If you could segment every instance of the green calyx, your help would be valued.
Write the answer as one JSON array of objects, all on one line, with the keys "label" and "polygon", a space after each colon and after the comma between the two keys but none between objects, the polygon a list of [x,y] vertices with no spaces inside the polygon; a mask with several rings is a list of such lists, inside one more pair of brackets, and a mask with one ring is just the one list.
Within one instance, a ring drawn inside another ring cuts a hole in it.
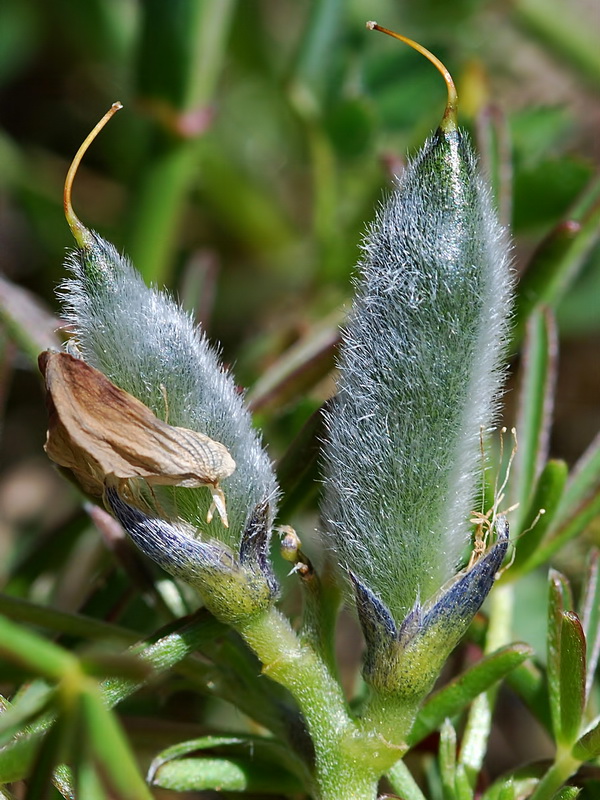
[{"label": "green calyx", "polygon": [[430,691],[447,657],[463,635],[491,589],[507,551],[509,538],[508,524],[503,516],[496,523],[497,540],[474,565],[457,576],[434,598],[422,607],[418,602],[397,629],[390,612],[354,575],[353,579],[359,617],[367,645],[363,674],[367,683],[380,693],[417,701]]}]

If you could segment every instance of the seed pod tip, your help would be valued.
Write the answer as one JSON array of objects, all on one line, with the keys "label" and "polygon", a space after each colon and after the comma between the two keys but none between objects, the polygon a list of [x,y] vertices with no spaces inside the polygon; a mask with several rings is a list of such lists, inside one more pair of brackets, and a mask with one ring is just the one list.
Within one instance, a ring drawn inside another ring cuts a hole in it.
[{"label": "seed pod tip", "polygon": [[65,180],[63,202],[66,220],[77,243],[81,248],[85,248],[89,243],[89,234],[88,230],[81,222],[75,213],[72,206],[72,186],[80,163],[90,145],[114,114],[124,106],[117,100],[95,126],[85,139],[78,150],[70,166]]},{"label": "seed pod tip", "polygon": [[368,30],[376,30],[384,33],[408,45],[426,57],[438,70],[444,79],[447,89],[448,96],[446,108],[439,128],[446,133],[454,132],[457,128],[457,119],[458,97],[455,85],[450,73],[442,62],[432,53],[423,46],[413,40],[384,27],[380,26],[376,21],[369,21],[365,24]]}]

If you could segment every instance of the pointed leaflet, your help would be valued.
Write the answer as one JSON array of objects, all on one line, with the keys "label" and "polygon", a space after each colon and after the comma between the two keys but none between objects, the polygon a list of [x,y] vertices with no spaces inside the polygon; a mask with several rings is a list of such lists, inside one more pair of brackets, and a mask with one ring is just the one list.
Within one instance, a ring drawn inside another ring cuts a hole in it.
[{"label": "pointed leaflet", "polygon": [[561,737],[564,742],[572,744],[579,736],[585,705],[586,669],[586,645],[584,633],[578,616],[574,612],[562,611],[560,646]]},{"label": "pointed leaflet", "polygon": [[[515,478],[514,485],[518,487],[518,494],[512,499],[519,504],[519,521],[521,522],[529,507],[536,482],[546,460],[557,370],[557,337],[554,319],[550,311],[546,309],[540,309],[534,313],[528,321],[519,398],[519,411],[516,428],[520,435],[515,461]],[[523,528],[519,523],[518,532]]]},{"label": "pointed leaflet", "polygon": [[600,512],[600,435],[598,435],[591,444],[572,470],[563,492],[556,512],[546,535],[531,558],[528,567],[531,569],[547,561],[567,542],[578,535]]},{"label": "pointed leaflet", "polygon": [[600,722],[599,722],[583,735],[576,743],[572,749],[572,753],[573,757],[582,761],[587,761],[600,756]]},{"label": "pointed leaflet", "polygon": [[234,758],[212,757],[207,756],[202,758],[184,758],[170,761],[160,766],[153,778],[153,786],[180,791],[199,791],[211,789],[221,791],[257,793],[262,797],[270,794],[281,796],[281,792],[297,794],[303,788],[298,780],[279,765],[258,762],[250,756]]},{"label": "pointed leaflet", "polygon": [[583,594],[581,601],[580,615],[586,640],[587,660],[586,698],[589,698],[600,654],[600,551],[594,548],[589,555]]},{"label": "pointed leaflet", "polygon": [[106,707],[99,691],[95,686],[90,685],[81,692],[80,701],[82,724],[97,766],[103,778],[110,787],[115,800],[151,800],[152,796],[139,772],[133,756],[121,727],[112,711]]},{"label": "pointed leaflet", "polygon": [[506,580],[514,580],[523,570],[527,570],[529,560],[534,557],[548,530],[554,521],[568,475],[568,469],[565,462],[557,460],[550,460],[545,465],[537,481],[531,502],[523,518],[521,529],[521,536],[515,539],[513,545],[516,549],[516,555],[510,570],[506,574]]},{"label": "pointed leaflet", "polygon": [[445,719],[440,732],[439,757],[439,763],[440,775],[444,791],[444,796],[445,800],[455,800],[456,796],[455,789],[456,758],[457,744],[457,737],[455,729],[449,719]]},{"label": "pointed leaflet", "polygon": [[[155,757],[148,771],[147,780],[150,785],[180,790],[205,789],[212,788],[238,790],[244,789],[265,792],[297,791],[301,788],[285,767],[287,755],[280,744],[260,737],[229,737],[207,736],[176,744],[164,750]],[[181,758],[191,753],[206,750],[214,751],[195,758]],[[222,752],[223,748],[227,754],[225,758]]]},{"label": "pointed leaflet", "polygon": [[553,569],[550,575],[550,592],[548,616],[548,639],[547,672],[554,737],[558,744],[570,746],[575,742],[579,734],[585,702],[586,668],[585,639],[580,621],[576,614],[569,610],[573,605],[567,580]]}]

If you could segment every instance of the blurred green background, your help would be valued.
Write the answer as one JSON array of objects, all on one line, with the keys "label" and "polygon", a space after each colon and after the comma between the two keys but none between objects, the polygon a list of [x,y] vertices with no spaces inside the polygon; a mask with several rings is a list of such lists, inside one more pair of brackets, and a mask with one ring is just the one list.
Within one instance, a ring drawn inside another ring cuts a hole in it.
[{"label": "blurred green background", "polygon": [[[360,237],[406,155],[417,148],[440,119],[446,93],[441,78],[425,59],[391,39],[364,29],[370,17],[423,43],[447,64],[460,88],[462,121],[474,136],[503,218],[515,234],[515,267],[522,274],[538,244],[560,223],[582,217],[598,200],[600,58],[597,5],[586,0],[539,0],[489,1],[293,0],[86,0],[85,4],[63,0],[5,0],[0,6],[0,261],[3,316],[0,387],[4,423],[1,455],[2,549],[9,553],[18,531],[52,528],[76,512],[76,496],[60,483],[41,452],[46,420],[33,353],[54,341],[57,286],[64,277],[63,258],[72,241],[62,213],[62,186],[67,167],[85,135],[116,98],[126,105],[87,154],[75,183],[74,204],[80,218],[128,254],[149,281],[170,287],[203,324],[250,395],[274,457],[280,457],[305,421],[331,392],[332,344],[351,291],[351,276],[360,252]],[[562,348],[553,451],[573,462],[599,428],[600,255],[591,238],[568,278],[558,308]],[[42,305],[35,313],[19,287],[31,292]]]},{"label": "blurred green background", "polygon": [[[62,185],[70,162],[83,138],[115,99],[125,106],[91,147],[75,182],[74,205],[80,218],[129,255],[147,280],[174,290],[222,349],[224,358],[246,389],[273,457],[279,459],[332,390],[331,371],[337,327],[352,293],[351,279],[365,228],[408,153],[415,151],[440,120],[445,100],[444,83],[431,65],[414,51],[364,27],[369,18],[421,42],[441,58],[455,77],[461,99],[461,119],[474,138],[504,221],[514,232],[515,269],[525,276],[531,264],[558,263],[567,243],[577,242],[553,296],[560,330],[560,363],[551,453],[573,463],[600,429],[600,254],[596,229],[577,239],[599,206],[600,13],[594,0],[420,0],[84,0],[4,0],[0,5],[0,442],[0,582],[9,594],[143,628],[138,590],[119,572],[82,511],[78,494],[56,474],[42,450],[47,422],[34,354],[57,341],[57,286],[64,277],[63,258],[72,241],[62,211]],[[295,486],[289,520],[306,533],[316,526],[316,487]],[[292,486],[302,456],[303,438],[280,472]],[[505,422],[514,422],[515,380],[510,379]],[[535,616],[524,634],[537,643]],[[545,587],[536,591],[543,615]]]}]

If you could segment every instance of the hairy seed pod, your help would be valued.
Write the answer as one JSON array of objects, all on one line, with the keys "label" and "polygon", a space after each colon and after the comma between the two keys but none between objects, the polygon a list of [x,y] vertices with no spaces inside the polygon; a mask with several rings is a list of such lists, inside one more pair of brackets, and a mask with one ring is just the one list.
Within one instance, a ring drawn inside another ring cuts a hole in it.
[{"label": "hairy seed pod", "polygon": [[380,628],[387,613],[397,627],[419,601],[428,601],[455,573],[469,535],[469,511],[473,507],[479,452],[479,431],[493,420],[502,377],[501,360],[506,340],[512,282],[506,235],[498,223],[489,193],[479,173],[471,144],[456,122],[456,91],[447,70],[421,46],[397,36],[426,54],[441,69],[448,86],[448,105],[440,127],[413,158],[366,235],[353,304],[340,351],[338,397],[327,417],[328,439],[325,449],[325,490],[323,515],[326,538],[340,565],[379,605]]},{"label": "hairy seed pod", "polygon": [[[65,186],[65,213],[78,247],[67,259],[67,266],[75,277],[64,282],[60,290],[66,318],[73,327],[75,342],[81,356],[87,363],[104,373],[112,382],[144,403],[160,418],[172,425],[197,431],[224,445],[235,461],[236,470],[221,482],[227,501],[228,528],[215,516],[209,532],[236,550],[257,506],[268,506],[270,524],[275,514],[278,490],[272,466],[233,379],[220,362],[218,353],[209,343],[203,331],[194,325],[190,316],[166,292],[147,286],[132,264],[109,243],[83,225],[74,213],[71,203],[71,188],[81,157],[100,128],[121,105],[115,104],[82,145],[70,168]],[[205,491],[176,488],[159,492],[161,503],[194,527],[204,529],[212,500]]]},{"label": "hairy seed pod", "polygon": [[272,466],[231,375],[221,365],[218,354],[184,310],[165,292],[147,286],[129,261],[109,243],[80,223],[71,206],[71,188],[78,165],[90,142],[121,105],[116,102],[80,147],[66,178],[64,201],[66,217],[78,246],[66,262],[74,276],[61,286],[65,315],[74,330],[73,348],[79,358],[67,353],[44,353],[39,361],[48,387],[51,422],[47,450],[58,463],[67,467],[89,494],[100,496],[140,549],[170,572],[196,586],[213,612],[230,621],[258,611],[272,602],[278,590],[268,556],[272,524],[276,509],[278,490]]}]

